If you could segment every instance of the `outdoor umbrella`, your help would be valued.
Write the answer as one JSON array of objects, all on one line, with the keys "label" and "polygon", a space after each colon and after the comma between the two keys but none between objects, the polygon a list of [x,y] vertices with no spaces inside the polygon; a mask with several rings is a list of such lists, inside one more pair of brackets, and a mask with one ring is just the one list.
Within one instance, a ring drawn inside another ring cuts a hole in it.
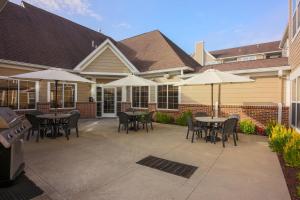
[{"label": "outdoor umbrella", "polygon": [[59,81],[78,82],[90,83],[94,83],[94,82],[74,74],[63,70],[53,69],[47,69],[49,70],[44,70],[33,72],[26,73],[13,76],[10,76],[13,78],[31,80],[44,80],[55,81],[55,89],[56,93],[55,100],[55,109],[57,109],[58,101],[58,94],[57,96],[58,88],[58,83]]},{"label": "outdoor umbrella", "polygon": [[153,86],[158,85],[155,82],[150,80],[133,75],[128,75],[127,77],[114,81],[111,82],[106,84],[106,86],[112,86],[116,87],[123,86]]},{"label": "outdoor umbrella", "polygon": [[[180,82],[176,84],[177,86],[184,85],[211,85],[211,98],[212,114],[212,118],[214,114],[213,99],[213,88],[214,84],[216,84],[221,85],[219,84],[234,83],[252,82],[255,81],[251,79],[246,77],[240,76],[225,72],[222,72],[218,70],[214,69],[209,69],[201,73],[196,75],[190,78]],[[218,94],[220,98],[220,91]]]},{"label": "outdoor umbrella", "polygon": [[15,80],[11,78],[6,76],[0,76],[0,80],[6,80],[7,82],[7,86],[5,87],[6,91],[6,102],[8,107],[9,101],[8,103],[9,99],[8,93],[9,91],[9,81],[11,80]]}]

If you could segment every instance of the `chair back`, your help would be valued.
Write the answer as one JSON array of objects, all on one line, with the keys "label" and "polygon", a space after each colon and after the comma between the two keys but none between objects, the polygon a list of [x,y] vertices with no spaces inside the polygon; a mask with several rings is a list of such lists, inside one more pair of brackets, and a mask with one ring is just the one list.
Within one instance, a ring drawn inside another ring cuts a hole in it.
[{"label": "chair back", "polygon": [[35,114],[30,113],[26,113],[25,116],[27,119],[31,124],[33,129],[38,129],[41,120],[35,116],[39,115],[40,114],[34,113]]},{"label": "chair back", "polygon": [[191,116],[187,116],[187,125],[189,129],[189,130],[193,130],[194,128],[193,121]]},{"label": "chair back", "polygon": [[235,132],[235,129],[237,125],[238,119],[236,118],[230,118],[228,119],[224,122],[223,131],[224,134],[230,134]]},{"label": "chair back", "polygon": [[239,122],[240,119],[240,115],[238,114],[233,114],[229,116],[229,120],[230,118],[234,118],[238,119]]},{"label": "chair back", "polygon": [[68,113],[72,115],[75,114],[79,114],[80,116],[80,111],[78,110],[73,110]]},{"label": "chair back", "polygon": [[206,112],[197,112],[195,115],[195,117],[207,117],[208,116]]},{"label": "chair back", "polygon": [[126,113],[122,112],[120,112],[119,115],[119,123],[122,124],[127,124],[129,119],[129,117]]},{"label": "chair back", "polygon": [[69,120],[68,124],[69,128],[76,128],[78,123],[78,121],[80,117],[80,113],[78,110],[77,112],[73,112],[69,118]]}]

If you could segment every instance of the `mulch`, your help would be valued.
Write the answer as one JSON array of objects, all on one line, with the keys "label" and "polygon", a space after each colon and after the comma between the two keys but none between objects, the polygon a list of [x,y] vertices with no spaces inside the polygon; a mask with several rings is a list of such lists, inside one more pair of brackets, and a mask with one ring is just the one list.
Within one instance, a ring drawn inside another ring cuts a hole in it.
[{"label": "mulch", "polygon": [[300,197],[297,197],[297,188],[296,190],[297,185],[300,185],[300,183],[297,179],[297,174],[300,173],[300,169],[299,168],[295,168],[286,166],[282,155],[277,154],[279,161],[281,165],[282,170],[287,184],[291,198],[293,200],[300,200]]}]

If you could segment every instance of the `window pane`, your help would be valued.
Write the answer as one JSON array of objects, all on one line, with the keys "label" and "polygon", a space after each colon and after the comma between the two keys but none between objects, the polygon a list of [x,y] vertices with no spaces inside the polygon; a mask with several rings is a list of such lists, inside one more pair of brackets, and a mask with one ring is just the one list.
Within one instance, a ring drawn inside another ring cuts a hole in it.
[{"label": "window pane", "polygon": [[157,96],[157,100],[158,108],[162,108],[166,109],[167,107],[167,85],[163,85],[156,87],[158,88],[157,91],[158,89],[157,93],[158,91]]},{"label": "window pane", "polygon": [[64,84],[64,107],[67,108],[71,108],[75,107],[75,85],[73,84]]},{"label": "window pane", "polygon": [[178,109],[178,87],[176,86],[169,85],[168,88],[168,109]]},{"label": "window pane", "polygon": [[[50,102],[51,108],[55,108],[56,106],[55,107],[56,99],[56,92],[55,83],[50,83]],[[62,108],[62,104],[63,100],[62,97],[62,93],[63,85],[62,84],[58,84],[57,91],[57,108]]]},{"label": "window pane", "polygon": [[148,97],[149,99],[148,95],[149,95],[148,93],[149,89],[148,91],[148,86],[142,86],[140,92],[141,90],[141,103],[140,107],[145,108],[149,107],[148,106],[148,99],[149,101]]},{"label": "window pane", "polygon": [[297,118],[296,116],[297,120],[297,124],[295,126],[298,128],[300,128],[300,103],[297,103],[297,109],[296,114]]},{"label": "window pane", "polygon": [[296,101],[296,79],[295,79],[293,80],[292,81],[292,101]]},{"label": "window pane", "polygon": [[101,102],[102,100],[102,88],[101,87],[97,87],[97,89],[96,94],[97,92],[96,96],[96,100],[97,102]]},{"label": "window pane", "polygon": [[20,91],[19,99],[20,97],[19,104],[19,109],[35,109],[36,101],[36,97],[35,82],[29,81],[20,81],[20,87],[19,85]]},{"label": "window pane", "polygon": [[117,89],[117,101],[120,102],[122,101],[122,89],[123,88],[119,87]]},{"label": "window pane", "polygon": [[7,96],[9,88],[8,89],[9,82],[6,80],[0,79],[0,106],[3,107],[8,105],[7,102],[7,97],[9,96]]},{"label": "window pane", "polygon": [[140,105],[139,98],[140,100],[139,94],[140,96],[139,91],[139,87],[132,87],[132,106],[135,107],[139,107]]},{"label": "window pane", "polygon": [[9,85],[8,98],[8,106],[13,109],[18,109],[18,81],[16,80],[12,81],[9,81]]},{"label": "window pane", "polygon": [[296,96],[297,94],[297,101],[300,101],[300,77],[298,77],[297,80],[297,87],[296,85],[297,89],[296,87],[297,92]]}]

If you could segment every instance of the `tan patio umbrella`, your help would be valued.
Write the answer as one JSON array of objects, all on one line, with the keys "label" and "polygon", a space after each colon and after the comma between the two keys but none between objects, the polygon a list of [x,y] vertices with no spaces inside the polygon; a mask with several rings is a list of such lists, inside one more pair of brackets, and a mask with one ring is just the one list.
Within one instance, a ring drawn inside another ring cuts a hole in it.
[{"label": "tan patio umbrella", "polygon": [[112,86],[116,87],[125,86],[153,86],[157,85],[156,82],[140,77],[133,75],[128,75],[128,76],[118,80],[114,81],[111,82],[106,84],[106,86]]},{"label": "tan patio umbrella", "polygon": [[58,98],[57,94],[58,90],[58,82],[60,81],[77,82],[92,83],[96,83],[94,82],[89,80],[69,72],[63,70],[55,69],[47,69],[49,70],[44,70],[33,72],[26,73],[13,76],[10,76],[13,78],[29,80],[44,80],[55,81],[55,89],[56,93],[55,100],[55,108],[57,111],[58,102]]},{"label": "tan patio umbrella", "polygon": [[[202,73],[198,74],[175,85],[179,86],[182,85],[211,85],[211,101],[212,111],[211,115],[213,118],[214,114],[213,97],[213,88],[214,84],[218,84],[218,85],[222,84],[235,83],[240,83],[251,82],[255,81],[251,79],[246,77],[240,76],[225,72],[222,72],[218,70],[214,69],[208,69]],[[220,91],[218,94],[220,98]]]}]

